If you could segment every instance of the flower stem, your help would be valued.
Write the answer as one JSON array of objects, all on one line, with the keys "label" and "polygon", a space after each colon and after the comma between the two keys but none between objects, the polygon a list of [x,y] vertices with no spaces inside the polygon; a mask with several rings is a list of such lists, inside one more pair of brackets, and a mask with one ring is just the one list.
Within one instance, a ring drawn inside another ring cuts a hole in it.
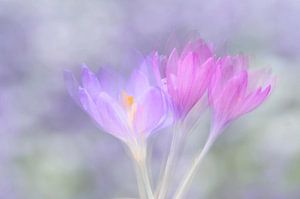
[{"label": "flower stem", "polygon": [[179,199],[183,198],[184,195],[186,190],[197,170],[203,158],[207,153],[212,145],[215,139],[214,140],[214,136],[209,136],[209,137],[207,141],[199,155],[197,156],[193,162],[192,166],[188,171],[186,175],[185,175],[181,184],[179,187],[180,188],[176,191],[174,199]]},{"label": "flower stem", "polygon": [[140,199],[141,198],[145,198],[147,197],[145,189],[143,183],[144,185],[143,181],[139,167],[138,166],[136,162],[135,165],[135,169],[137,182],[139,194]]},{"label": "flower stem", "polygon": [[150,179],[148,173],[147,167],[146,166],[146,162],[144,161],[142,162],[140,162],[139,165],[140,171],[144,186],[146,194],[148,199],[154,199],[154,196],[152,191]]},{"label": "flower stem", "polygon": [[165,199],[168,192],[168,187],[170,179],[174,165],[176,161],[176,156],[178,152],[178,146],[180,141],[181,133],[182,135],[181,128],[178,124],[175,124],[174,127],[173,137],[172,140],[169,153],[167,158],[166,165],[163,172],[163,175],[159,183],[157,193],[157,199]]},{"label": "flower stem", "polygon": [[150,179],[148,173],[146,162],[146,151],[144,148],[136,147],[130,147],[133,158],[135,162],[135,166],[137,181],[139,192],[140,198],[143,199],[154,199],[153,191],[152,191]]}]

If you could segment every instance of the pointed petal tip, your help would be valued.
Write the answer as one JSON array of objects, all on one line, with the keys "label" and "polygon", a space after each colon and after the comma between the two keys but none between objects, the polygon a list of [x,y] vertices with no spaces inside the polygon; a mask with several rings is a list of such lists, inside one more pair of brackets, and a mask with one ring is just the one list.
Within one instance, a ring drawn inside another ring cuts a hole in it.
[{"label": "pointed petal tip", "polygon": [[86,88],[85,90],[84,88],[80,86],[79,88],[78,86],[78,91],[79,97],[81,97],[87,94]]},{"label": "pointed petal tip", "polygon": [[178,54],[177,51],[177,49],[175,48],[173,48],[169,56],[169,57],[173,57],[173,56]]},{"label": "pointed petal tip", "polygon": [[88,68],[87,64],[86,63],[82,63],[81,66],[83,68]]},{"label": "pointed petal tip", "polygon": [[68,73],[72,73],[71,70],[67,69],[63,69],[63,73],[65,74]]},{"label": "pointed petal tip", "polygon": [[87,65],[83,63],[81,66],[81,74],[84,75],[90,75],[94,74],[92,70],[90,70],[90,69]]},{"label": "pointed petal tip", "polygon": [[82,64],[81,67],[82,74],[83,73],[91,72],[89,68],[86,64]]},{"label": "pointed petal tip", "polygon": [[270,94],[272,89],[272,85],[270,84],[262,91],[267,93],[265,94],[268,95]]},{"label": "pointed petal tip", "polygon": [[70,70],[66,69],[64,69],[63,72],[63,76],[65,83],[72,79],[74,79],[74,75],[73,74]]}]

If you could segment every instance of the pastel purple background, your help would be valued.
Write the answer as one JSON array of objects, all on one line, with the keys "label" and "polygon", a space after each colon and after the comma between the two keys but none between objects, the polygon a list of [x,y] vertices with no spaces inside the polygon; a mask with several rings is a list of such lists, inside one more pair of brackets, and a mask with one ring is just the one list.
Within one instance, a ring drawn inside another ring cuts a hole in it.
[{"label": "pastel purple background", "polygon": [[[267,102],[256,111],[236,121],[219,139],[205,160],[199,174],[194,182],[188,198],[251,199],[255,198],[274,199],[300,199],[300,44],[300,2],[296,0],[208,0],[165,0],[143,1],[112,0],[66,1],[52,0],[36,1],[0,0],[0,199],[104,199],[122,197],[136,197],[137,193],[132,165],[118,140],[101,132],[88,117],[75,104],[67,94],[62,77],[62,69],[78,70],[81,63],[85,63],[95,70],[100,67],[112,67],[125,73],[131,69],[138,58],[134,54],[135,49],[146,55],[155,47],[162,52],[170,46],[173,35],[177,35],[179,43],[186,39],[192,33],[198,32],[205,40],[212,42],[220,55],[227,53],[242,53],[250,56],[252,67],[270,67],[278,79],[273,93]],[[201,145],[206,134],[208,123],[206,114],[202,125],[192,137],[179,167],[178,178],[189,164],[190,159]],[[161,132],[152,138],[154,177],[158,170],[160,161],[164,155],[167,133]]]}]

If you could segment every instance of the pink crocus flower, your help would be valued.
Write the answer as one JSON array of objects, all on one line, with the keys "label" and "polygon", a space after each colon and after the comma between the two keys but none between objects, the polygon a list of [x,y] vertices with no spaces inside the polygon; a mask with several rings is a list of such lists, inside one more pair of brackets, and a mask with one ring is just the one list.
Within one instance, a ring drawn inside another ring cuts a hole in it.
[{"label": "pink crocus flower", "polygon": [[142,68],[137,69],[134,71],[126,84],[118,74],[104,70],[101,71],[96,75],[85,66],[82,67],[81,81],[81,85],[77,84],[75,79],[71,72],[66,71],[64,76],[69,93],[73,98],[103,130],[130,145],[142,144],[151,133],[162,124],[165,118],[167,107],[161,89],[150,85],[147,75],[143,72]]},{"label": "pink crocus flower", "polygon": [[242,56],[226,56],[218,60],[216,68],[209,90],[209,100],[213,115],[212,128],[213,134],[217,134],[223,130],[230,122],[240,116],[253,110],[263,103],[270,94],[273,80],[273,78],[267,70],[263,70],[252,72],[248,71],[248,62],[246,58]]},{"label": "pink crocus flower", "polygon": [[199,39],[197,41],[188,43],[179,55],[175,47],[170,55],[163,61],[159,60],[158,54],[154,54],[152,61],[153,70],[157,81],[162,88],[168,93],[170,101],[171,102],[175,118],[180,119],[184,118],[189,112],[205,94],[209,85],[214,69],[214,62],[213,53],[210,47],[203,41]]},{"label": "pink crocus flower", "polygon": [[208,92],[209,104],[212,111],[212,120],[211,131],[207,140],[203,148],[199,154],[195,159],[192,166],[185,175],[181,184],[175,194],[175,199],[183,198],[188,185],[192,178],[195,174],[201,162],[211,147],[218,136],[229,123],[240,116],[253,110],[263,103],[270,94],[273,80],[273,78],[268,71],[262,70],[254,72],[250,72],[248,69],[248,62],[246,58],[241,56],[225,56],[227,57],[219,58],[216,62],[216,68],[209,87]]},{"label": "pink crocus flower", "polygon": [[[168,187],[168,183],[172,180],[171,172],[176,162],[176,156],[180,147],[183,145],[184,135],[193,128],[188,129],[186,124],[184,124],[188,115],[194,107],[201,108],[205,107],[204,98],[211,80],[215,67],[215,59],[211,47],[202,40],[199,39],[193,42],[189,42],[179,54],[175,48],[174,48],[168,57],[159,57],[157,53],[150,59],[155,79],[158,84],[165,92],[173,114],[170,118],[169,122],[173,122],[174,131],[169,153],[165,168],[160,180],[160,185],[157,190],[158,196],[157,198],[161,199],[167,197]],[[198,113],[201,111],[197,109],[196,112]]]}]

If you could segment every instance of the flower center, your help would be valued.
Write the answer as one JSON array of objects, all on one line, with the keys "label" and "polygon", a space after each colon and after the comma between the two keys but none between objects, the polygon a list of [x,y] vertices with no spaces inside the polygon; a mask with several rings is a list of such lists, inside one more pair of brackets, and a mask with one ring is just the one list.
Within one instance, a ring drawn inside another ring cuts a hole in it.
[{"label": "flower center", "polygon": [[137,107],[133,96],[129,95],[124,91],[122,91],[122,102],[124,106],[126,109],[127,113],[128,121],[130,128],[133,128],[133,122],[136,112]]},{"label": "flower center", "polygon": [[129,95],[124,91],[122,93],[122,99],[123,103],[126,108],[130,109],[134,103],[134,97]]}]

